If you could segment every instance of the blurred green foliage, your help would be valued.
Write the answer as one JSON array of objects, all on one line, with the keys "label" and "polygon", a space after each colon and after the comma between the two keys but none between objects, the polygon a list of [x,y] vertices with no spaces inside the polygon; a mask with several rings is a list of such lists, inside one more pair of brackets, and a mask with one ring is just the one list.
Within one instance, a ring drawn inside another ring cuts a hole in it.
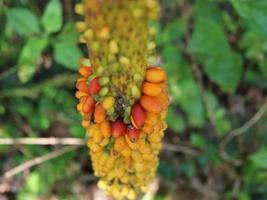
[{"label": "blurred green foliage", "polygon": [[[162,189],[165,185],[186,183],[183,187],[194,188],[192,183],[196,180],[223,199],[258,200],[267,199],[267,133],[267,116],[263,116],[254,126],[229,142],[222,151],[226,151],[232,160],[241,159],[243,164],[236,166],[222,158],[220,146],[221,142],[232,130],[241,126],[251,118],[264,102],[267,94],[267,0],[161,0],[162,16],[160,22],[152,24],[158,31],[156,42],[167,73],[170,93],[172,100],[167,119],[169,127],[166,133],[165,142],[197,150],[197,155],[187,155],[187,153],[163,152],[158,172],[162,179]],[[0,0],[0,137],[85,137],[85,132],[80,125],[80,117],[75,108],[77,103],[74,96],[79,58],[84,54],[82,46],[78,46],[79,34],[75,31],[74,22],[78,18],[73,12],[75,2],[64,0],[31,1]],[[92,173],[88,161],[86,171],[81,164],[87,161],[86,149],[81,149],[82,153],[72,152],[34,168],[28,175],[21,175],[15,178],[24,181],[19,191],[12,191],[18,199],[35,199],[41,196],[57,195],[61,199],[79,199],[75,190],[70,188],[75,185],[80,177],[87,173]],[[34,157],[50,152],[54,147],[27,146],[19,147],[0,146],[0,172]],[[239,185],[237,195],[233,192],[237,182]],[[156,199],[166,199],[162,193]],[[176,193],[167,187],[167,193]],[[60,182],[68,182],[68,188]]]}]

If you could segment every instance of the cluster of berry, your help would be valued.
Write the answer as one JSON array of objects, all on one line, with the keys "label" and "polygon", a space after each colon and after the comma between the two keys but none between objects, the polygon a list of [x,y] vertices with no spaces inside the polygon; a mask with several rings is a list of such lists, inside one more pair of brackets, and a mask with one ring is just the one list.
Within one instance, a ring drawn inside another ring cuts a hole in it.
[{"label": "cluster of berry", "polygon": [[166,84],[166,77],[164,72],[161,68],[151,67],[146,70],[145,80],[142,85],[142,94],[140,100],[131,107],[130,124],[125,124],[122,119],[118,118],[113,121],[107,116],[107,111],[116,105],[113,97],[107,97],[100,103],[94,98],[101,93],[101,87],[100,78],[93,75],[93,68],[89,66],[81,66],[79,71],[82,76],[77,82],[77,89],[76,96],[80,101],[77,108],[83,116],[82,126],[88,130],[89,136],[88,145],[96,177],[100,176],[99,186],[107,191],[118,199],[126,196],[130,199],[134,199],[137,193],[141,191],[145,191],[149,183],[153,180],[158,163],[158,153],[162,146],[161,140],[164,134],[163,132],[166,127],[164,120],[166,116],[167,108],[169,102],[168,99]]},{"label": "cluster of berry", "polygon": [[76,26],[81,33],[81,41],[87,44],[90,59],[81,58],[79,72],[82,77],[77,80],[77,88],[76,97],[80,100],[77,108],[83,117],[82,126],[87,130],[89,138],[88,145],[95,175],[100,177],[99,187],[104,189],[116,199],[135,199],[138,194],[145,190],[154,177],[158,164],[158,155],[162,145],[163,132],[166,128],[165,119],[169,102],[167,91],[166,75],[161,67],[151,67],[155,56],[155,48],[154,37],[156,32],[154,28],[148,26],[148,22],[157,18],[159,11],[159,6],[157,0],[136,0],[132,1],[110,0],[101,1],[97,0],[85,0],[84,3],[76,5],[76,12],[85,17],[84,21],[78,22]]}]

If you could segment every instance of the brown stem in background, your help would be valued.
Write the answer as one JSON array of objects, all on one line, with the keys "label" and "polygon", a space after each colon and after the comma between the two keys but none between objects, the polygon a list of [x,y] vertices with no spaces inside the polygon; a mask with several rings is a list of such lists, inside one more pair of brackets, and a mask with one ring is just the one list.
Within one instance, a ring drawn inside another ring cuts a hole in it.
[{"label": "brown stem in background", "polygon": [[66,145],[79,146],[87,144],[85,143],[87,142],[83,139],[73,138],[61,138],[52,137],[48,138],[0,138],[0,145],[15,145],[19,144],[26,145]]},{"label": "brown stem in background", "polygon": [[6,179],[8,179],[16,175],[17,174],[22,172],[42,163],[55,158],[64,154],[72,151],[80,147],[81,146],[67,146],[49,153],[42,156],[37,157],[27,161],[9,170],[2,175],[1,178]]},{"label": "brown stem in background", "polygon": [[263,116],[267,110],[267,100],[265,100],[265,102],[260,108],[254,116],[243,125],[240,127],[229,132],[229,134],[221,141],[220,146],[220,154],[223,160],[233,164],[233,165],[238,166],[242,165],[243,161],[240,159],[233,160],[228,154],[225,150],[225,146],[234,138],[241,135],[258,122]]}]

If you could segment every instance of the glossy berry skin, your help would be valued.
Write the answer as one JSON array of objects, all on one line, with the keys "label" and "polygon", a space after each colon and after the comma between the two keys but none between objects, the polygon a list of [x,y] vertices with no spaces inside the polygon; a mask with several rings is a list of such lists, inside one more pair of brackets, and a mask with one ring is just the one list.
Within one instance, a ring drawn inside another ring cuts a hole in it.
[{"label": "glossy berry skin", "polygon": [[121,119],[118,119],[114,122],[112,122],[111,129],[112,136],[115,138],[119,137],[125,134],[127,130],[127,126],[125,125]]},{"label": "glossy berry skin", "polygon": [[89,97],[86,97],[86,99],[83,105],[83,112],[86,113],[92,112],[94,108],[95,104],[95,100],[90,96],[87,96]]},{"label": "glossy berry skin", "polygon": [[134,127],[139,129],[140,128],[144,125],[145,119],[145,112],[141,105],[138,102],[136,103],[132,106],[131,115],[131,121]]},{"label": "glossy berry skin", "polygon": [[87,78],[88,77],[93,73],[92,67],[82,66],[81,68],[80,66],[79,72],[82,76]]},{"label": "glossy berry skin", "polygon": [[136,142],[138,140],[140,133],[140,129],[132,128],[128,128],[127,133],[128,136],[131,141],[132,142]]},{"label": "glossy berry skin", "polygon": [[99,82],[99,78],[95,78],[90,82],[89,89],[89,93],[92,94],[96,94],[100,91],[101,87],[100,83]]}]

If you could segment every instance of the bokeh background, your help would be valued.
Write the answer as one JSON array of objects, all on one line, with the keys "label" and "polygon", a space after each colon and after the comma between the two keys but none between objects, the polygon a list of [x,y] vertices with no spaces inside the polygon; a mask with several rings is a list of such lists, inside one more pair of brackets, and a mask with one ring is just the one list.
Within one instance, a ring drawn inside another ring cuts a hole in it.
[{"label": "bokeh background", "polygon": [[[267,194],[267,105],[266,101],[267,87],[267,0],[161,0],[161,18],[159,22],[151,24],[158,29],[156,41],[159,55],[167,72],[171,99],[171,103],[167,120],[169,126],[164,140],[165,146],[162,152],[158,172],[158,179],[153,188],[158,188],[151,199],[160,200],[207,200],[212,199],[267,200]],[[76,110],[77,101],[74,97],[78,66],[77,61],[81,56],[86,54],[86,48],[78,43],[79,35],[75,30],[74,21],[80,18],[73,13],[75,1],[69,0],[0,0],[0,138],[33,137],[66,137],[85,138],[85,131],[80,124],[81,118]],[[41,199],[45,200],[64,199],[94,199],[93,196],[97,191],[86,147],[82,147],[20,173],[7,180],[0,179],[0,200],[12,199],[25,200]],[[19,145],[0,145],[0,175],[18,165],[37,156],[45,155],[61,146]]]}]

